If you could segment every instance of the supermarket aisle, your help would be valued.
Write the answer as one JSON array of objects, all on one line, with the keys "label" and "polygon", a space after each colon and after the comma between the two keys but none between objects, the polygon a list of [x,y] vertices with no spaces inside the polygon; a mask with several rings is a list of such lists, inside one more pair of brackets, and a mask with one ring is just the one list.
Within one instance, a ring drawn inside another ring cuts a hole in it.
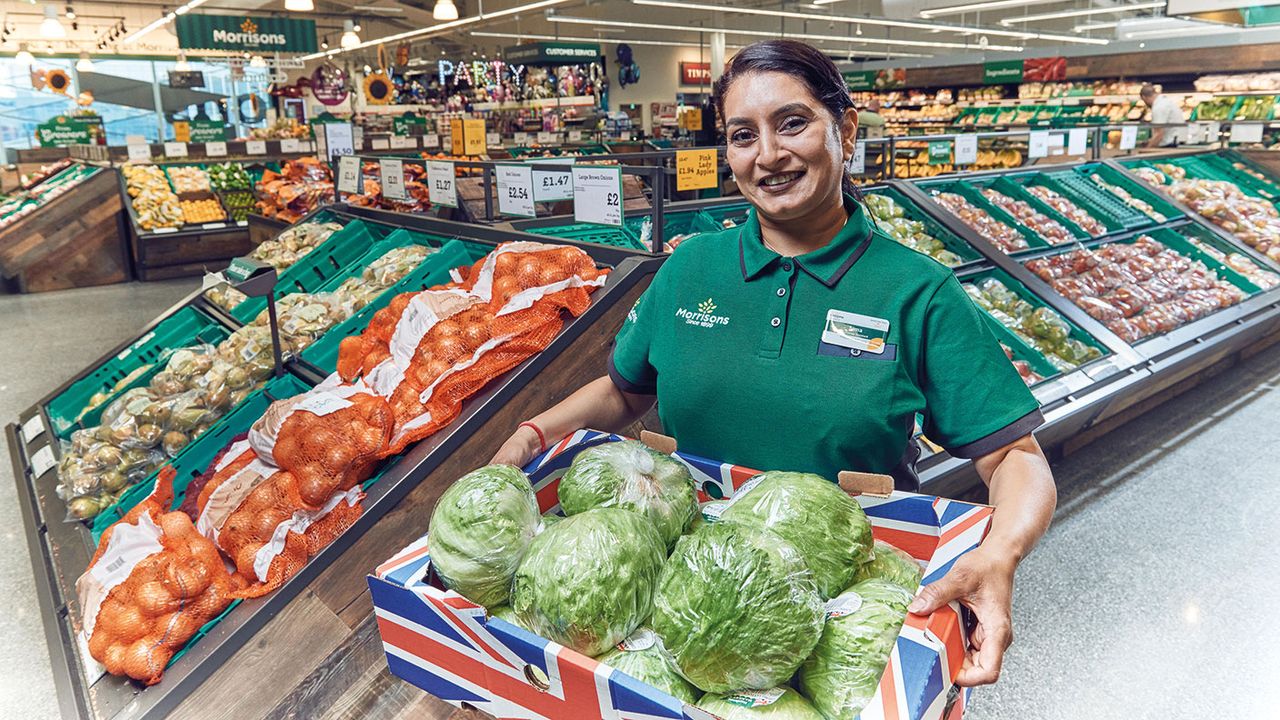
[{"label": "supermarket aisle", "polygon": [[1144,719],[1206,717],[1249,719],[1277,717],[1272,691],[1280,665],[1280,576],[1275,571],[1274,538],[1280,531],[1278,472],[1280,461],[1280,346],[1275,346],[1055,465],[1061,500],[1054,524],[1035,553],[1023,563],[1015,596],[1015,638],[1000,685],[977,692],[971,720]]},{"label": "supermarket aisle", "polygon": [[[58,384],[131,335],[160,312],[195,288],[197,280],[186,279],[155,283],[137,283],[32,295],[0,295],[0,418],[6,424]],[[0,630],[0,707],[5,717],[22,717],[37,720],[59,717],[41,621],[38,612],[27,545],[15,499],[7,444],[0,445],[0,557]]]}]

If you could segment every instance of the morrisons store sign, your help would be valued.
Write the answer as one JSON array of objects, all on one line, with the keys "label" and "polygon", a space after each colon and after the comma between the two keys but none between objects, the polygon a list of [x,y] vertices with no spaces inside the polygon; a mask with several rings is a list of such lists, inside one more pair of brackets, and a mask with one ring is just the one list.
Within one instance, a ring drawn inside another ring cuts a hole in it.
[{"label": "morrisons store sign", "polygon": [[261,52],[307,53],[316,51],[316,34],[314,21],[289,18],[249,17],[234,15],[208,15],[188,13],[177,17],[175,23],[180,47],[186,49],[204,49]]}]

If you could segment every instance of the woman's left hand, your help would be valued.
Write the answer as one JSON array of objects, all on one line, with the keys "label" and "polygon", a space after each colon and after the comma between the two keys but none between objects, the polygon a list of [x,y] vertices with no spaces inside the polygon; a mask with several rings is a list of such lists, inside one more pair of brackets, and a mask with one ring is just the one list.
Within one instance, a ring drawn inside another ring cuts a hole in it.
[{"label": "woman's left hand", "polygon": [[922,589],[908,609],[913,614],[926,615],[954,600],[969,608],[977,617],[977,625],[971,635],[971,648],[955,681],[959,686],[974,686],[995,683],[999,677],[1003,656],[1013,641],[1011,611],[1014,572],[1017,564],[1011,555],[988,548],[984,545],[960,557],[944,577]]}]

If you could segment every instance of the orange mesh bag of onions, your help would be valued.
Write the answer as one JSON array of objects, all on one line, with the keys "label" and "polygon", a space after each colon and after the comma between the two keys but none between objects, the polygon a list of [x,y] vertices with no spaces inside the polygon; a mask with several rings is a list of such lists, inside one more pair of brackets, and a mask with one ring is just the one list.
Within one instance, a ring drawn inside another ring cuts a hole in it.
[{"label": "orange mesh bag of onions", "polygon": [[83,628],[91,655],[113,674],[127,676],[149,685],[159,681],[170,659],[202,626],[222,612],[232,601],[240,583],[229,574],[215,546],[195,529],[189,517],[181,512],[166,512],[172,501],[172,468],[163,470],[152,494],[106,531],[86,572],[76,582],[83,614]]}]

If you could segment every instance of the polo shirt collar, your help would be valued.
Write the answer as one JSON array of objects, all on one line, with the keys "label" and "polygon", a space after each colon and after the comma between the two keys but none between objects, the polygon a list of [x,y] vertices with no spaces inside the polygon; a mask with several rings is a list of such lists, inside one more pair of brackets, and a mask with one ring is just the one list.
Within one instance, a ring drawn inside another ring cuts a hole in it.
[{"label": "polo shirt collar", "polygon": [[[834,287],[848,270],[866,250],[871,238],[871,226],[863,206],[850,196],[845,195],[845,206],[850,212],[847,222],[838,234],[824,247],[793,258],[798,267],[828,287]],[[752,281],[773,263],[782,257],[765,246],[761,238],[761,231],[757,214],[754,208],[748,212],[748,217],[739,234],[741,270],[745,281]]]}]

